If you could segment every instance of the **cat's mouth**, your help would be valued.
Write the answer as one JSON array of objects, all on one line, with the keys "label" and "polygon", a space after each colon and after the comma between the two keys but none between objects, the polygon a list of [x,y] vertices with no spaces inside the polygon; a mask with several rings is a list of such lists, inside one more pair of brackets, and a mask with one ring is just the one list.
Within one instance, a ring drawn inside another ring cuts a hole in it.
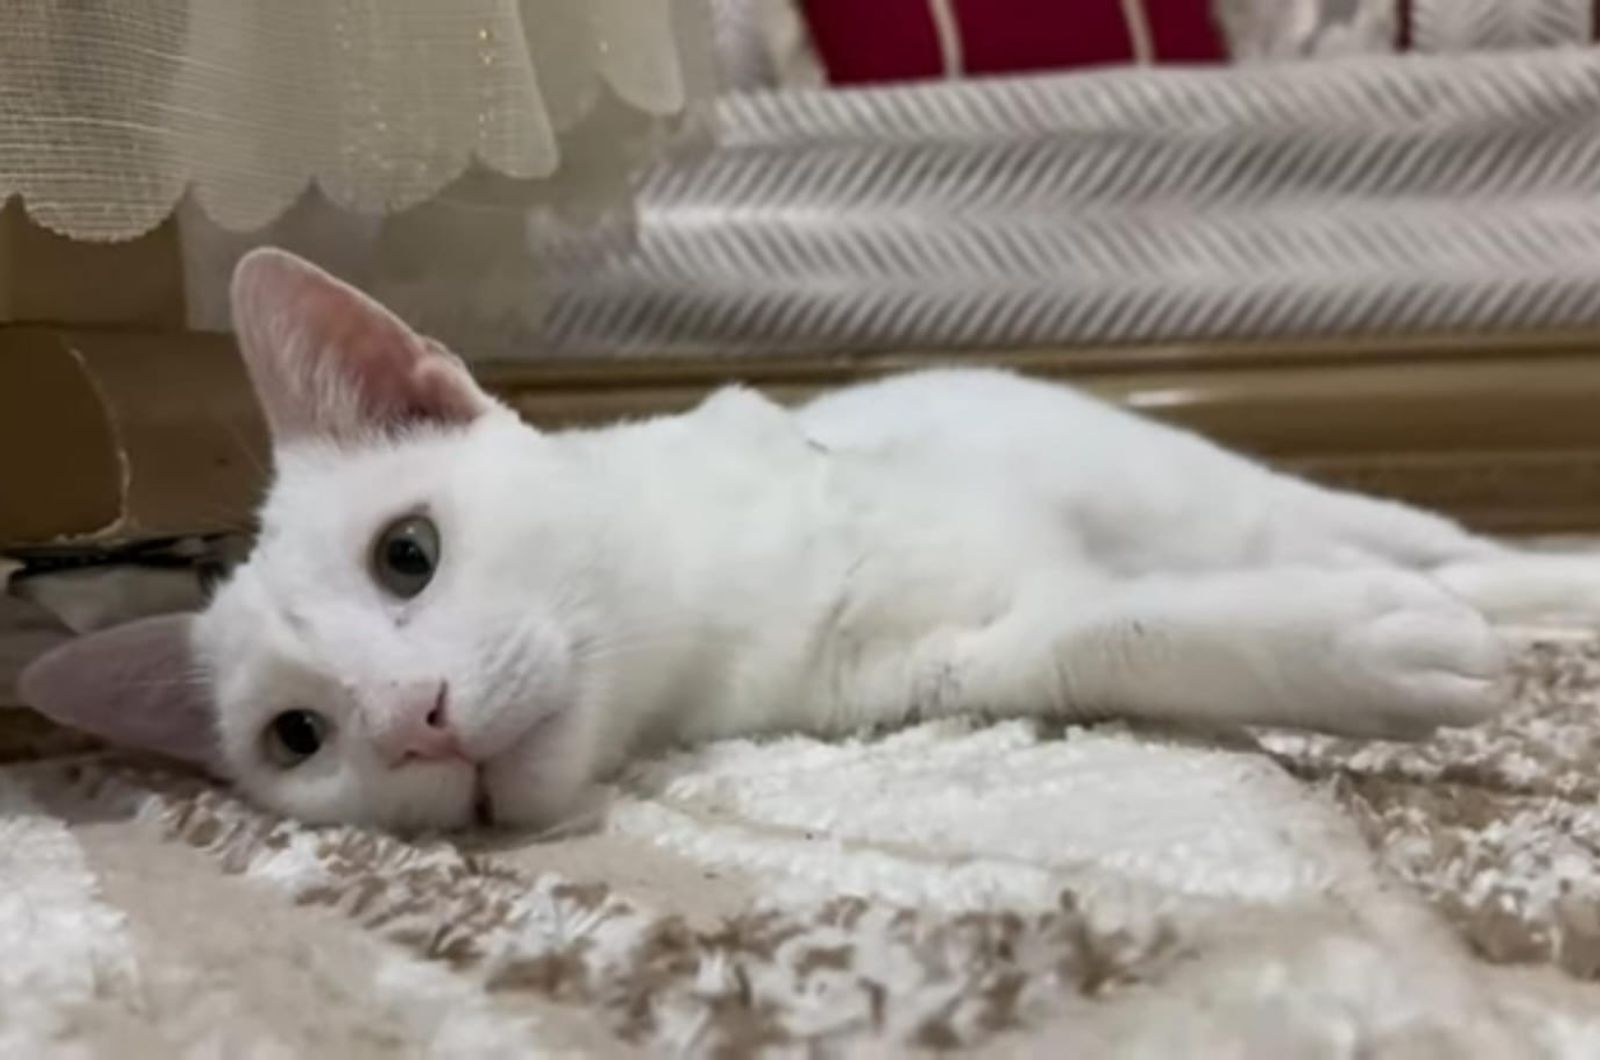
[{"label": "cat's mouth", "polygon": [[[540,746],[548,740],[552,731],[567,713],[565,709],[558,709],[539,718],[508,747],[494,756],[478,761],[474,766],[472,808],[473,821],[478,827],[489,828],[501,823],[507,814],[496,810],[494,791],[497,782],[504,782],[505,776],[495,777],[494,773],[503,771],[504,767],[541,753]],[[510,818],[514,824],[519,818],[513,794]]]},{"label": "cat's mouth", "polygon": [[484,767],[480,765],[474,769],[474,782],[473,813],[475,823],[480,827],[493,827],[495,820],[493,801]]}]

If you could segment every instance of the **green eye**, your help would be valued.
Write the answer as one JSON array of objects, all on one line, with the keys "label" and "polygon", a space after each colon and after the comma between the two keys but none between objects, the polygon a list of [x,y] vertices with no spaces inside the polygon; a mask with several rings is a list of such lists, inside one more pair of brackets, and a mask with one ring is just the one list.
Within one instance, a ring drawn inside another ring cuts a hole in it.
[{"label": "green eye", "polygon": [[330,726],[322,715],[312,711],[296,709],[282,712],[273,718],[263,733],[263,747],[267,758],[280,768],[289,769],[300,764],[316,754],[326,742]]},{"label": "green eye", "polygon": [[422,516],[408,516],[389,524],[378,536],[374,545],[372,560],[373,576],[380,586],[399,598],[409,599],[419,594],[431,581],[439,561],[440,545],[438,531],[432,521]]}]

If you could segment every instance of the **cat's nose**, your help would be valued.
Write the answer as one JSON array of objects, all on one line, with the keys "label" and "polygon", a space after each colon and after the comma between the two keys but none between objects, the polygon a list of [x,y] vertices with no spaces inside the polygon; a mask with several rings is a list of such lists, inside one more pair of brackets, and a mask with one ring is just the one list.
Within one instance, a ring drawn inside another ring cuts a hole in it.
[{"label": "cat's nose", "polygon": [[410,761],[437,761],[466,758],[465,753],[449,717],[448,683],[441,682],[407,686],[397,691],[380,724],[374,727],[373,738],[381,754],[394,765]]}]

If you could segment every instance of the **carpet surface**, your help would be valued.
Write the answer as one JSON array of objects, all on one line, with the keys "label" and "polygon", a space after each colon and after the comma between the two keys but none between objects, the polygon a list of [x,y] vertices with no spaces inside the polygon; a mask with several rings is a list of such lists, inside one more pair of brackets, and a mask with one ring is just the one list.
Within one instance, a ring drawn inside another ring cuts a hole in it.
[{"label": "carpet surface", "polygon": [[585,832],[542,839],[488,834],[412,843],[352,828],[313,829],[262,814],[202,781],[148,763],[97,753],[11,716],[0,730],[0,1055],[168,1056],[901,1055],[950,1050],[989,1056],[1467,1057],[1600,1056],[1600,640],[1548,631],[1521,636],[1517,706],[1494,724],[1411,747],[1264,734],[1225,743],[1112,727],[1058,729],[1021,723],[939,723],[838,744],[802,739],[724,743],[639,763],[608,789],[605,814]]}]

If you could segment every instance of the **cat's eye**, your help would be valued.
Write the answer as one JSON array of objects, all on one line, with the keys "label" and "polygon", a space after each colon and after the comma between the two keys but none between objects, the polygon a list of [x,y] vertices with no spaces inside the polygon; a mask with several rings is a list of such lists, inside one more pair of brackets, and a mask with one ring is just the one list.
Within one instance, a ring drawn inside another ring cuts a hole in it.
[{"label": "cat's eye", "polygon": [[439,561],[440,551],[439,533],[433,522],[424,516],[414,515],[398,519],[384,528],[375,541],[372,558],[373,576],[380,586],[399,598],[409,599],[419,594],[431,581]]},{"label": "cat's eye", "polygon": [[295,709],[279,713],[270,721],[263,734],[263,746],[267,758],[277,766],[287,769],[298,765],[315,755],[326,743],[329,733],[329,724],[323,716],[311,710]]}]

